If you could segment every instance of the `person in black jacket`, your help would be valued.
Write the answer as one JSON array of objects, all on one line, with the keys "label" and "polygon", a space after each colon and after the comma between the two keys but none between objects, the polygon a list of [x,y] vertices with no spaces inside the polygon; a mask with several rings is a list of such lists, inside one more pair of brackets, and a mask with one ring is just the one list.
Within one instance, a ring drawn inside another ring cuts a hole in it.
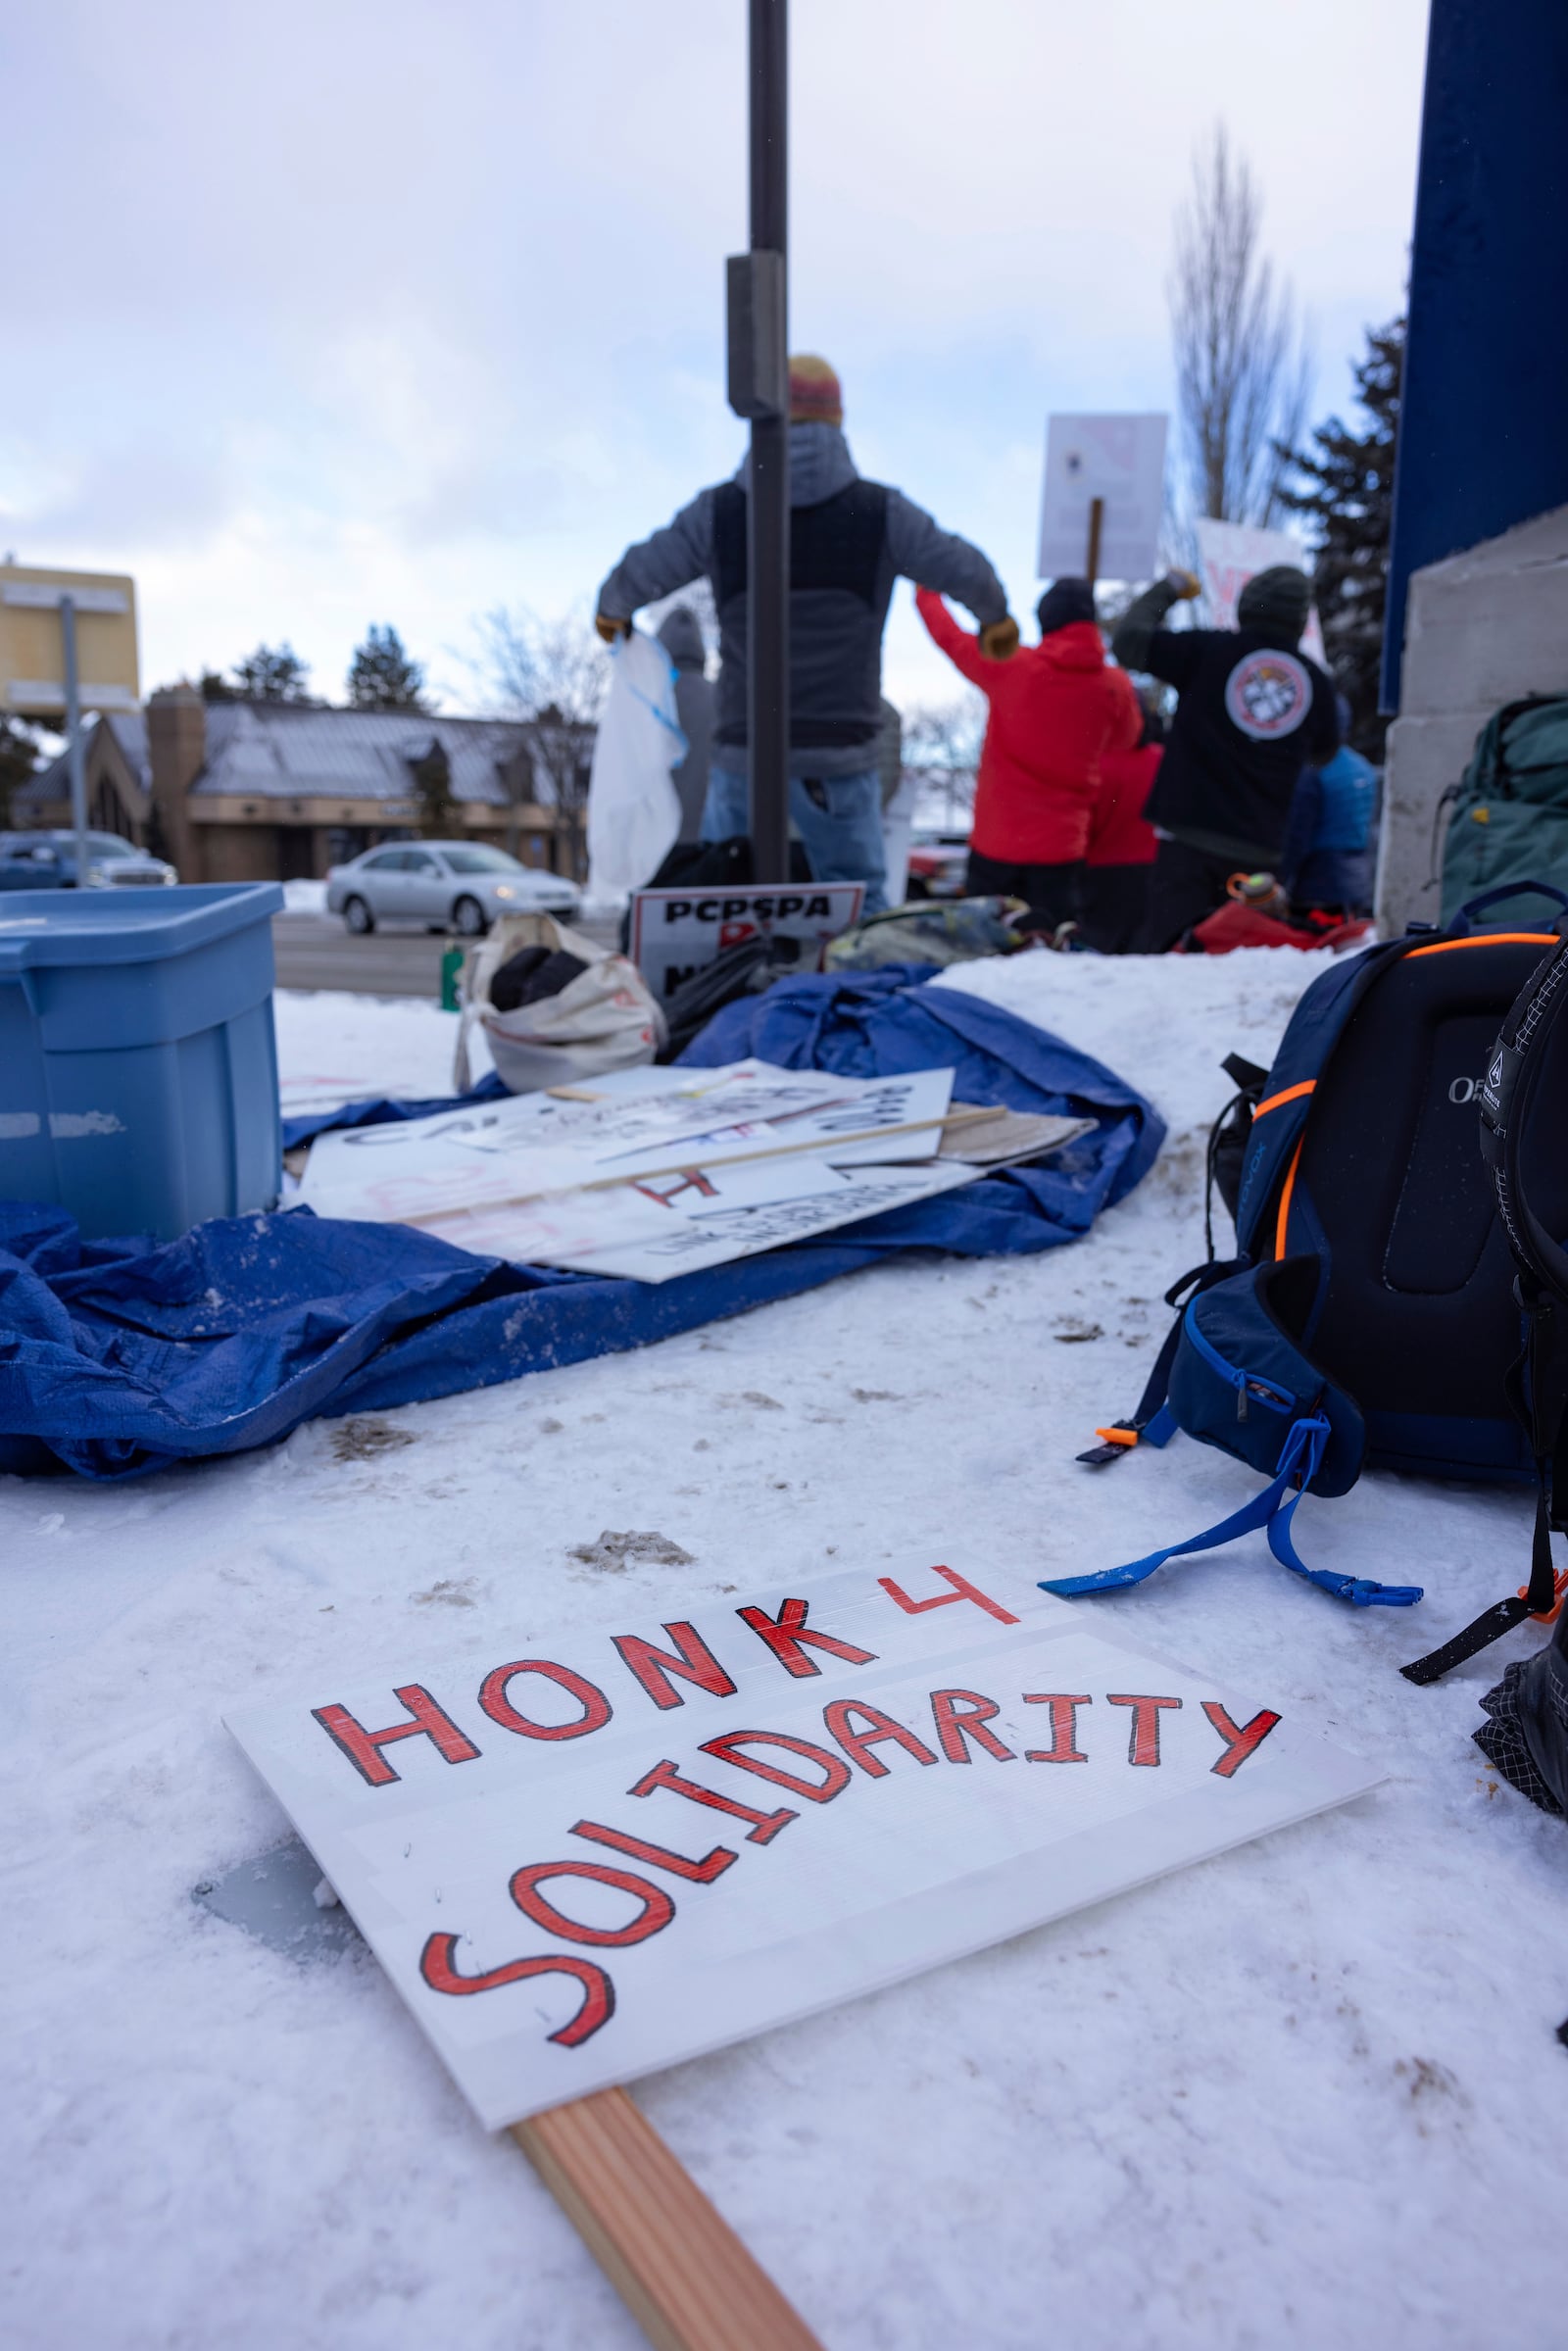
[{"label": "person in black jacket", "polygon": [[1160,835],[1139,950],[1162,953],[1224,902],[1232,873],[1274,868],[1280,855],[1294,793],[1303,766],[1328,760],[1339,747],[1340,733],[1333,685],[1320,667],[1298,650],[1310,604],[1310,585],[1301,570],[1282,565],[1260,571],[1243,588],[1236,630],[1168,631],[1159,625],[1174,605],[1200,592],[1192,574],[1173,572],[1138,597],[1113,632],[1112,652],[1123,667],[1154,675],[1177,688],[1180,697],[1167,746],[1144,814]]}]

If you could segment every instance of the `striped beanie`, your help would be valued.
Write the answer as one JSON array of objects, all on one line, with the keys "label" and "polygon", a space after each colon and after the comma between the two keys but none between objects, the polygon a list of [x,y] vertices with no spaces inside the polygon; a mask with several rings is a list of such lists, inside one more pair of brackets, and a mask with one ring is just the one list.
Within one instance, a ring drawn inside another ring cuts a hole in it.
[{"label": "striped beanie", "polygon": [[843,406],[840,382],[833,368],[821,357],[806,354],[792,356],[789,362],[789,416],[792,422],[821,422],[840,428],[843,422]]}]

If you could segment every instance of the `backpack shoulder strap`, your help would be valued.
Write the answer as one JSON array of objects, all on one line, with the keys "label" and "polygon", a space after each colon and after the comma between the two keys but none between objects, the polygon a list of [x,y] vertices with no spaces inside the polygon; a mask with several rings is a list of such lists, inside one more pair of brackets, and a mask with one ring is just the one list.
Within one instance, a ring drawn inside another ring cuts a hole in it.
[{"label": "backpack shoulder strap", "polygon": [[1565,940],[1539,964],[1511,1008],[1492,1054],[1480,1094],[1482,1154],[1493,1177],[1498,1211],[1517,1269],[1515,1291],[1522,1316],[1522,1348],[1507,1380],[1508,1400],[1528,1437],[1537,1473],[1538,1496],[1529,1584],[1524,1590],[1494,1604],[1447,1642],[1400,1670],[1419,1686],[1436,1681],[1528,1617],[1549,1618],[1558,1598],[1549,1535],[1568,1526],[1568,1254],[1536,1215],[1523,1181],[1522,1140],[1542,1088],[1550,1045],[1568,1003],[1568,944]]},{"label": "backpack shoulder strap", "polygon": [[1302,1137],[1313,1095],[1351,1015],[1385,970],[1422,941],[1411,937],[1390,942],[1338,964],[1309,988],[1294,1011],[1255,1109],[1236,1207],[1237,1247],[1248,1258],[1270,1253],[1266,1220],[1286,1181]]}]

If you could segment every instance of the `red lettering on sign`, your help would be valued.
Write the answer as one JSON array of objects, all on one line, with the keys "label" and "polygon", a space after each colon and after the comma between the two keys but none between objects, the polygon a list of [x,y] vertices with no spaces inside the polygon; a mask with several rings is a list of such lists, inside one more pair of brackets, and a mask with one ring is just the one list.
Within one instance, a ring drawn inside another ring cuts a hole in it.
[{"label": "red lettering on sign", "polygon": [[401,1776],[381,1757],[380,1748],[413,1736],[428,1736],[448,1765],[478,1758],[481,1750],[468,1739],[421,1685],[397,1687],[393,1696],[410,1711],[410,1719],[379,1731],[368,1731],[343,1705],[335,1703],[311,1711],[318,1722],[369,1785],[376,1788],[397,1782]]},{"label": "red lettering on sign", "polygon": [[[833,1799],[850,1783],[850,1769],[841,1759],[830,1752],[788,1734],[743,1731],[727,1733],[702,1743],[702,1751],[774,1783],[810,1801],[824,1803]],[[822,1767],[825,1776],[821,1783],[813,1783],[756,1757],[737,1751],[743,1742],[776,1746]]]},{"label": "red lettering on sign", "polygon": [[454,1995],[477,1993],[535,1977],[557,1974],[572,1977],[583,1986],[583,1999],[575,2016],[547,2038],[565,2047],[579,2046],[614,2014],[615,1997],[611,1978],[601,1965],[564,1953],[518,1959],[473,1976],[465,1976],[456,1968],[457,1935],[431,1934],[420,1955],[419,1970],[424,1983],[436,1992]]},{"label": "red lettering on sign", "polygon": [[1267,1709],[1261,1710],[1248,1723],[1239,1730],[1223,1705],[1216,1701],[1202,1701],[1202,1711],[1225,1744],[1226,1752],[1210,1767],[1215,1775],[1230,1778],[1260,1744],[1282,1718],[1278,1713]]},{"label": "red lettering on sign", "polygon": [[1023,1693],[1025,1703],[1046,1703],[1051,1709],[1051,1729],[1053,1744],[1048,1750],[1025,1750],[1025,1760],[1053,1763],[1081,1763],[1090,1760],[1077,1746],[1076,1709],[1093,1702],[1089,1694],[1046,1693]]},{"label": "red lettering on sign", "polygon": [[733,1695],[737,1687],[689,1621],[677,1621],[662,1628],[676,1645],[673,1654],[637,1636],[614,1637],[613,1644],[627,1667],[660,1709],[670,1709],[684,1704],[683,1696],[671,1686],[672,1675],[694,1684],[716,1696]]},{"label": "red lettering on sign", "polygon": [[982,1592],[958,1573],[946,1566],[938,1565],[931,1571],[946,1581],[954,1589],[922,1600],[911,1599],[892,1578],[877,1578],[880,1586],[905,1613],[915,1615],[967,1598],[1003,1624],[1016,1625],[1020,1620]]},{"label": "red lettering on sign", "polygon": [[737,1859],[736,1852],[726,1848],[714,1848],[699,1861],[597,1822],[579,1820],[569,1833],[605,1845],[651,1866],[661,1867],[688,1882],[710,1884]]},{"label": "red lettering on sign", "polygon": [[663,1760],[648,1772],[628,1791],[632,1796],[645,1797],[659,1788],[665,1788],[699,1804],[755,1824],[748,1832],[747,1840],[765,1844],[789,1822],[800,1817],[793,1809],[783,1808],[767,1814],[682,1777],[671,1761]]},{"label": "red lettering on sign", "polygon": [[808,1603],[801,1598],[786,1598],[776,1621],[755,1606],[742,1606],[736,1613],[765,1643],[794,1678],[809,1678],[820,1673],[819,1665],[805,1655],[803,1643],[810,1644],[845,1661],[858,1665],[876,1661],[876,1653],[866,1651],[833,1636],[805,1629]]},{"label": "red lettering on sign", "polygon": [[1131,1765],[1158,1767],[1161,1761],[1158,1717],[1161,1710],[1181,1709],[1182,1701],[1179,1697],[1107,1693],[1106,1703],[1133,1709],[1133,1720],[1130,1728],[1128,1760]]},{"label": "red lettering on sign", "polygon": [[[873,1705],[851,1699],[830,1702],[824,1710],[825,1727],[852,1759],[873,1778],[887,1776],[889,1765],[866,1751],[877,1743],[891,1739],[923,1765],[934,1765],[939,1758],[912,1732]],[[861,1731],[855,1730],[850,1721],[851,1714],[861,1716],[870,1728]]]},{"label": "red lettering on sign", "polygon": [[997,1760],[1014,1760],[1014,1752],[983,1725],[1002,1711],[999,1703],[970,1690],[950,1690],[932,1692],[931,1701],[938,1739],[944,1753],[950,1762],[967,1764],[972,1760],[964,1742],[969,1739]]},{"label": "red lettering on sign", "polygon": [[[612,1708],[603,1692],[570,1668],[548,1660],[526,1659],[500,1666],[487,1675],[481,1687],[478,1701],[483,1711],[503,1729],[530,1738],[553,1741],[580,1737],[598,1730],[612,1719]],[[542,1724],[520,1714],[507,1695],[513,1679],[523,1673],[540,1675],[557,1684],[584,1708],[580,1720],[558,1725]]]},{"label": "red lettering on sign", "polygon": [[[511,1896],[517,1907],[548,1933],[595,1946],[624,1946],[636,1944],[662,1931],[675,1916],[673,1900],[661,1888],[636,1875],[601,1864],[566,1860],[527,1865],[514,1873],[510,1882]],[[564,1876],[609,1886],[632,1895],[644,1905],[639,1915],[623,1927],[609,1930],[570,1919],[537,1890],[542,1884]]]}]

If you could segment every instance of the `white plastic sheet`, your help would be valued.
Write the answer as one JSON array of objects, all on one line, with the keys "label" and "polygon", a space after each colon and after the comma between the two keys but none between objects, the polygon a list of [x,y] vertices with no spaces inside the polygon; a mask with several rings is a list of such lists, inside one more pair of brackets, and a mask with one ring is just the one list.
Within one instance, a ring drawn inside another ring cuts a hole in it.
[{"label": "white plastic sheet", "polygon": [[662,645],[636,629],[614,646],[611,688],[597,733],[591,772],[588,808],[589,889],[595,897],[625,893],[646,885],[675,842],[680,828],[680,805],[669,771],[685,755],[687,745],[676,714],[673,664]]}]

